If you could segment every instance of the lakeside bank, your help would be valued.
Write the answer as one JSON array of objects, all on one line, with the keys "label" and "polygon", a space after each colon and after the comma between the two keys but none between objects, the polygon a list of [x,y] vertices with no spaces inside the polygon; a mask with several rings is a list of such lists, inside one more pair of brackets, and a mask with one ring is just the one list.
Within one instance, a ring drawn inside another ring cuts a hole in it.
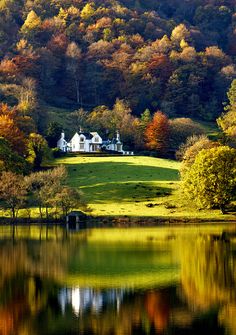
[{"label": "lakeside bank", "polygon": [[[118,217],[112,216],[87,216],[86,221],[88,228],[118,228],[122,227],[124,228],[143,227],[141,228],[149,227],[174,226],[208,225],[213,225],[222,223],[227,224],[236,224],[236,215],[226,215],[225,219],[219,218],[201,218],[193,217],[189,218],[185,217],[148,217],[122,216]],[[20,226],[39,225],[46,225],[53,226],[57,225],[62,227],[66,225],[66,220],[60,219],[45,219],[35,218],[31,219],[25,218],[18,218],[14,221],[8,217],[0,217],[0,225],[2,226],[15,224]]]}]

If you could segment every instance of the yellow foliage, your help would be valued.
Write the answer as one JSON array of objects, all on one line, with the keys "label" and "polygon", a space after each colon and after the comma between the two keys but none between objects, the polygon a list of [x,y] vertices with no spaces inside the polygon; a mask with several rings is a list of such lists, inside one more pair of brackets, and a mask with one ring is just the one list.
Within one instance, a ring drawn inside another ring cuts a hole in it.
[{"label": "yellow foliage", "polygon": [[33,10],[31,11],[30,11],[21,29],[23,33],[24,32],[27,32],[33,30],[35,30],[39,28],[42,22],[40,18]]}]

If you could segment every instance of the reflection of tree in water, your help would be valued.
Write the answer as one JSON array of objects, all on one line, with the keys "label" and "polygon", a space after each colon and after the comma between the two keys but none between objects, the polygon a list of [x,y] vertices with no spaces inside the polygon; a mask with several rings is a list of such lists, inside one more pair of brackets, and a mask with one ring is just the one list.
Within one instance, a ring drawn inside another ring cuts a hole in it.
[{"label": "reflection of tree in water", "polygon": [[227,332],[231,335],[236,335],[236,302],[232,303],[230,303],[224,306],[220,312],[219,315],[219,320],[222,325],[226,326],[226,327],[229,331]]},{"label": "reflection of tree in water", "polygon": [[62,244],[55,241],[40,242],[34,241],[28,242],[22,241],[18,241],[13,244],[10,240],[0,244],[0,285],[4,283],[4,281],[18,273],[24,273],[58,279],[60,279],[64,273],[68,258],[68,253],[71,249],[69,251],[66,243],[63,248]]},{"label": "reflection of tree in water", "polygon": [[164,331],[167,327],[169,322],[170,312],[170,305],[169,300],[170,302],[169,293],[164,290],[159,290],[157,291],[151,291],[146,294],[145,301],[145,306],[148,317],[151,323],[153,323],[155,329],[160,332]]},{"label": "reflection of tree in water", "polygon": [[201,309],[207,309],[213,305],[217,305],[222,302],[228,302],[234,300],[236,296],[236,280],[233,265],[233,257],[229,244],[220,241],[214,242],[201,238],[199,238],[194,244],[190,242],[183,245],[181,256],[181,277],[183,289],[190,304]]},{"label": "reflection of tree in water", "polygon": [[22,240],[16,241],[6,240],[0,242],[0,335],[20,334],[21,329],[26,321],[27,325],[27,334],[34,334],[28,331],[29,324],[27,320],[38,311],[44,307],[47,303],[49,293],[58,281],[64,275],[68,258],[68,254],[72,251],[68,249],[67,244],[64,245],[55,241],[26,241]]},{"label": "reflection of tree in water", "polygon": [[[95,249],[89,250],[77,240],[69,239],[65,242],[53,240],[44,241],[30,240],[0,241],[0,335],[35,335],[48,334],[52,335],[69,334],[130,335],[149,334],[207,334],[204,330],[207,324],[209,334],[223,334],[223,328],[218,327],[215,320],[213,326],[201,317],[207,314],[211,307],[215,308],[215,319],[219,310],[219,319],[222,325],[229,327],[235,335],[236,326],[235,319],[236,303],[235,284],[236,278],[234,273],[235,261],[230,245],[201,238],[193,243],[182,243],[181,260],[181,273],[182,289],[185,299],[180,300],[178,295],[179,289],[174,285],[160,288],[137,291],[121,289],[103,289],[77,287],[69,288],[61,284],[68,274],[71,258],[76,258],[76,253],[81,262],[76,262],[76,266],[71,268],[79,272],[82,265],[92,262],[88,256],[88,251],[92,255]],[[104,252],[102,256],[105,263],[105,255],[110,253]],[[194,318],[198,313],[198,319]]]},{"label": "reflection of tree in water", "polygon": [[190,307],[201,312],[212,310],[214,309],[219,310],[218,318],[221,324],[231,329],[230,333],[236,334],[236,266],[236,261],[231,244],[220,241],[212,241],[206,238],[201,237],[193,243],[190,242],[184,243],[181,253],[181,277],[183,293]]}]

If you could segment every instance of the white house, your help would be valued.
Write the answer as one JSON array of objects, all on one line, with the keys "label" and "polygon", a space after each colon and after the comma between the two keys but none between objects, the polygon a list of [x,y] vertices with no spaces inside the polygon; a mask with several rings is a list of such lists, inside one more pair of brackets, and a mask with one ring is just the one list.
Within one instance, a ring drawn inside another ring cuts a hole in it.
[{"label": "white house", "polygon": [[57,143],[57,147],[60,148],[61,151],[66,152],[67,152],[68,144],[66,140],[65,139],[65,134],[63,131],[61,134],[61,138],[59,139]]},{"label": "white house", "polygon": [[87,153],[92,152],[90,153],[98,152],[103,149],[116,152],[123,154],[134,154],[123,151],[123,145],[120,139],[120,135],[118,131],[117,132],[116,137],[111,140],[103,140],[100,135],[96,132],[76,132],[70,141],[68,143],[65,139],[65,133],[62,131],[61,136],[57,143],[57,147],[64,152],[83,152]]},{"label": "white house", "polygon": [[68,151],[73,152],[96,152],[100,150],[102,145],[102,139],[99,135],[99,134],[95,132],[87,133],[83,132],[77,133],[77,131],[68,144]]}]

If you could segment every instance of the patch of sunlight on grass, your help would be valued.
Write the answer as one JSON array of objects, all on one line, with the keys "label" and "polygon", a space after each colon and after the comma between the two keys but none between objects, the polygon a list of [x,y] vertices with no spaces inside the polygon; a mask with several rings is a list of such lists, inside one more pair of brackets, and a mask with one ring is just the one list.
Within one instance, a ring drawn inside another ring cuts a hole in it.
[{"label": "patch of sunlight on grass", "polygon": [[68,185],[79,188],[83,193],[85,199],[88,203],[93,215],[110,216],[133,216],[173,218],[189,218],[214,219],[218,220],[233,219],[233,216],[227,215],[223,215],[218,211],[198,211],[193,208],[189,208],[181,203],[181,197],[177,192],[179,181],[179,171],[180,163],[176,161],[145,156],[93,157],[77,155],[79,156],[68,156],[65,158],[55,160],[56,164],[64,164],[68,169]]}]

